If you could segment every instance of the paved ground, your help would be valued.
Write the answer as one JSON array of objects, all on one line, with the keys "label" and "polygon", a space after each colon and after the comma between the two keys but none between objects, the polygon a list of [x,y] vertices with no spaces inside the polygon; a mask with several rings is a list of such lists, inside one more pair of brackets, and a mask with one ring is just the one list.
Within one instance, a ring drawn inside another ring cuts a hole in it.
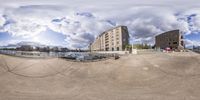
[{"label": "paved ground", "polygon": [[85,63],[65,61],[65,60],[56,58],[52,59],[29,59],[0,55],[0,100],[200,100],[200,55],[194,53],[188,52],[186,53],[150,53],[135,55],[130,55],[122,57],[118,60],[113,60],[111,59],[104,61]]}]

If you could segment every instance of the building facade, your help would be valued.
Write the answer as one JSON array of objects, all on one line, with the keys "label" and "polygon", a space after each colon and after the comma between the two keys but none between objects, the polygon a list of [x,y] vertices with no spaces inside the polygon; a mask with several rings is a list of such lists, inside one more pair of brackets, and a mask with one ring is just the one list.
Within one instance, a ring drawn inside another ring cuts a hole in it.
[{"label": "building facade", "polygon": [[184,48],[184,44],[183,37],[180,31],[178,30],[171,30],[173,31],[169,31],[156,36],[155,39],[155,44],[156,48],[164,49],[169,48],[173,50],[183,50]]},{"label": "building facade", "polygon": [[129,37],[128,28],[125,26],[119,26],[117,27],[116,27],[112,29],[106,31],[99,35],[95,40],[90,46],[90,50],[93,51],[124,51],[126,47],[129,43]]}]

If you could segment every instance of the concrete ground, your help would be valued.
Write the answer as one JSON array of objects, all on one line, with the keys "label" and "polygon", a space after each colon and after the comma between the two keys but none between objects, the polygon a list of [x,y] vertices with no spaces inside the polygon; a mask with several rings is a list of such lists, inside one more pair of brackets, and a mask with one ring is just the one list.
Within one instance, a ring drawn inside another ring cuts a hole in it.
[{"label": "concrete ground", "polygon": [[119,60],[115,60],[111,59],[103,61],[83,63],[84,62],[74,62],[68,61],[61,59],[56,58],[48,59],[31,59],[14,57],[10,56],[0,55],[0,100],[200,100],[200,55],[195,53],[189,52],[183,53],[147,53],[135,55],[129,55],[121,57]]}]

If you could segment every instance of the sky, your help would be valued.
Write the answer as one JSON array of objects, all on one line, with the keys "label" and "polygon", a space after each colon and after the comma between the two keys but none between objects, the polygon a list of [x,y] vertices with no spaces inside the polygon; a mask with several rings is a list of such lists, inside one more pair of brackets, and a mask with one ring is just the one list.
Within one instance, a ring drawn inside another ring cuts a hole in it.
[{"label": "sky", "polygon": [[143,43],[154,44],[155,36],[164,32],[172,30],[178,29],[184,34],[186,46],[200,45],[200,0],[0,0],[0,45],[4,45],[13,44],[17,43],[21,41],[26,41],[37,42],[42,44],[51,45],[62,46],[74,49],[75,48],[88,48],[89,43],[93,42],[96,37],[103,32],[108,29],[115,27],[119,25],[124,25],[128,27],[130,38],[130,43],[132,44]]}]

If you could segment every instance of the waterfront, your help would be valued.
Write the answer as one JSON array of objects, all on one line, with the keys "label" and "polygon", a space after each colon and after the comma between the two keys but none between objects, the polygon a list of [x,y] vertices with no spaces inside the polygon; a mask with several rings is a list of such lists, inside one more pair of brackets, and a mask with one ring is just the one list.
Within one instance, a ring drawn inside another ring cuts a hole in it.
[{"label": "waterfront", "polygon": [[16,57],[31,58],[33,59],[38,58],[42,59],[45,58],[61,58],[70,60],[79,61],[94,61],[101,60],[107,58],[115,57],[116,58],[120,56],[116,53],[99,53],[83,52],[47,52],[31,51],[24,51],[8,50],[0,50],[0,54],[2,54]]},{"label": "waterfront", "polygon": [[81,62],[73,62],[58,58],[40,59],[28,59],[4,55],[0,55],[0,78],[0,100],[69,100],[185,100],[199,100],[200,87],[199,86],[200,82],[199,78],[200,78],[200,55],[192,52],[182,52],[168,53],[154,52],[152,53],[147,53],[135,55],[130,55],[122,56],[119,60],[109,59],[101,61],[95,62],[89,62],[85,63]]}]

